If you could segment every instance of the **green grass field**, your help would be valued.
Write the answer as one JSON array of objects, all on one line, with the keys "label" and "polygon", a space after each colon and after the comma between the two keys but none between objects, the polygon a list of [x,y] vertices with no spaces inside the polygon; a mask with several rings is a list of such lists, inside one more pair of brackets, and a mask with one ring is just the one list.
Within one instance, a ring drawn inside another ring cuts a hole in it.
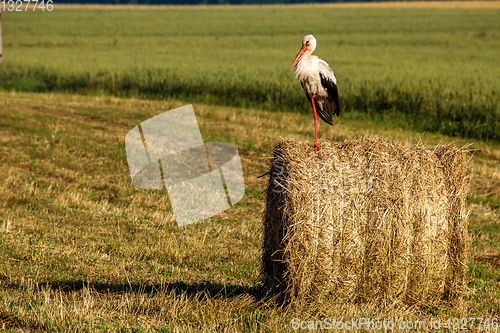
[{"label": "green grass field", "polygon": [[[313,320],[329,317],[343,320],[364,317],[374,320],[406,321],[459,318],[500,318],[500,143],[432,132],[422,134],[423,118],[391,109],[391,103],[408,103],[420,96],[422,107],[441,101],[442,108],[487,105],[498,112],[499,67],[495,60],[499,35],[498,10],[462,9],[328,8],[324,17],[320,8],[292,7],[125,10],[56,9],[51,13],[3,13],[4,63],[0,65],[0,162],[0,331],[132,332],[292,332],[291,319]],[[472,146],[469,232],[473,238],[468,277],[469,290],[461,307],[439,304],[426,308],[385,309],[369,304],[328,304],[310,308],[283,310],[265,298],[259,274],[263,227],[261,219],[266,178],[257,177],[266,172],[274,145],[287,136],[313,144],[315,124],[298,82],[294,80],[290,66],[304,34],[312,32],[318,37],[317,55],[328,61],[338,76],[343,106],[351,108],[330,127],[320,121],[321,140],[338,142],[357,134],[375,134],[415,143],[420,138],[429,148],[442,141]],[[137,189],[130,182],[124,142],[125,135],[134,126],[149,117],[193,102],[204,141],[229,141],[239,148],[247,193],[237,205],[210,219],[178,229],[167,197],[163,192]],[[441,121],[460,125],[460,119],[426,118],[431,125]],[[184,77],[179,86],[169,85],[171,77]],[[387,93],[387,109],[375,105]],[[400,100],[393,93],[398,89],[411,100]],[[252,71],[271,73],[259,79]]]},{"label": "green grass field", "polygon": [[60,9],[56,7],[52,12],[4,12],[4,63],[0,68],[0,85],[6,88],[28,91],[106,92],[121,96],[140,96],[154,98],[174,97],[192,101],[275,110],[309,112],[309,107],[290,67],[304,34],[314,33],[318,41],[317,54],[331,65],[338,78],[343,117],[372,119],[422,131],[436,131],[444,134],[488,140],[500,140],[500,112],[498,93],[500,89],[500,67],[497,62],[500,51],[500,9],[420,8],[256,7],[122,9]]}]

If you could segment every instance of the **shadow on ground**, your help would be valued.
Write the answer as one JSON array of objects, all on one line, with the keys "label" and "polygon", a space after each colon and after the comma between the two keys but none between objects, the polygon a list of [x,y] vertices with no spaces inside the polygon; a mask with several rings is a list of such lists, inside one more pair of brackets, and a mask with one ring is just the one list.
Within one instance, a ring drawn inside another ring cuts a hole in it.
[{"label": "shadow on ground", "polygon": [[[122,284],[91,283],[81,280],[76,280],[74,281],[50,282],[41,282],[36,284],[35,288],[56,290],[69,293],[78,291],[85,288],[93,290],[100,293],[146,293],[150,294],[161,293],[167,294],[172,292],[176,295],[185,295],[202,299],[207,296],[214,299],[225,298],[234,298],[241,295],[249,295],[254,297],[256,301],[264,300],[268,292],[267,288],[261,285],[251,286],[214,283],[207,281],[200,283],[192,283],[178,282],[152,285]],[[7,284],[3,288],[21,289],[26,287],[16,284]]]}]

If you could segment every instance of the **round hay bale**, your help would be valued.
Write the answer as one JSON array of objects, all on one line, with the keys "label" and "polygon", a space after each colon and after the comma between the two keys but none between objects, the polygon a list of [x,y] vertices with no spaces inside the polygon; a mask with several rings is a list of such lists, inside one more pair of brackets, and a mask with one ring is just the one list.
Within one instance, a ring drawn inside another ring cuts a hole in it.
[{"label": "round hay bale", "polygon": [[381,302],[386,305],[400,303],[411,305],[421,305],[444,299],[459,300],[465,289],[466,264],[469,244],[465,200],[468,188],[468,170],[464,152],[453,145],[439,145],[432,151],[420,144],[411,147],[397,142],[374,136],[347,139],[341,144],[322,143],[320,151],[312,151],[309,145],[291,140],[283,141],[275,147],[271,166],[264,215],[264,237],[262,269],[267,285],[287,303],[300,304],[327,300],[365,302]]}]

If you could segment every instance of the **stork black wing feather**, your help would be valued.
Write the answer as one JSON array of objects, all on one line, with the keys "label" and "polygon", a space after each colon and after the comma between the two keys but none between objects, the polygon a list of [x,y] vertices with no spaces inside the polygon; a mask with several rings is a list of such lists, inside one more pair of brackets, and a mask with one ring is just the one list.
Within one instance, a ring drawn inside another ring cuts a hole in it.
[{"label": "stork black wing feather", "polygon": [[335,105],[335,109],[332,113],[338,116],[339,116],[340,107],[339,103],[338,92],[337,86],[335,82],[327,77],[321,73],[320,74],[321,83],[323,86],[327,91],[331,98],[332,98]]},{"label": "stork black wing feather", "polygon": [[[316,111],[319,117],[328,124],[333,125],[333,120],[331,114],[328,109],[327,106],[315,99],[314,101],[315,103]],[[308,100],[310,104],[311,102],[311,96],[305,91],[307,91],[304,86],[304,84],[301,80],[301,84]]]},{"label": "stork black wing feather", "polygon": [[318,116],[328,124],[331,125],[333,125],[333,121],[331,113],[329,111],[327,106],[323,103],[315,99],[315,103],[316,109]]}]

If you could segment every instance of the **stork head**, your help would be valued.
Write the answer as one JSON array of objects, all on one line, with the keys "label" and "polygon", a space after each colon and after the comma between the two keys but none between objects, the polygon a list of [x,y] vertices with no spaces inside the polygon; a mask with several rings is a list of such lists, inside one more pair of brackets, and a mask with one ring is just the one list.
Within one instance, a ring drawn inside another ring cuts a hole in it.
[{"label": "stork head", "polygon": [[302,46],[299,52],[296,57],[292,67],[297,63],[304,53],[306,53],[310,54],[315,50],[316,46],[316,40],[314,36],[312,35],[308,35],[303,38],[302,42]]}]

